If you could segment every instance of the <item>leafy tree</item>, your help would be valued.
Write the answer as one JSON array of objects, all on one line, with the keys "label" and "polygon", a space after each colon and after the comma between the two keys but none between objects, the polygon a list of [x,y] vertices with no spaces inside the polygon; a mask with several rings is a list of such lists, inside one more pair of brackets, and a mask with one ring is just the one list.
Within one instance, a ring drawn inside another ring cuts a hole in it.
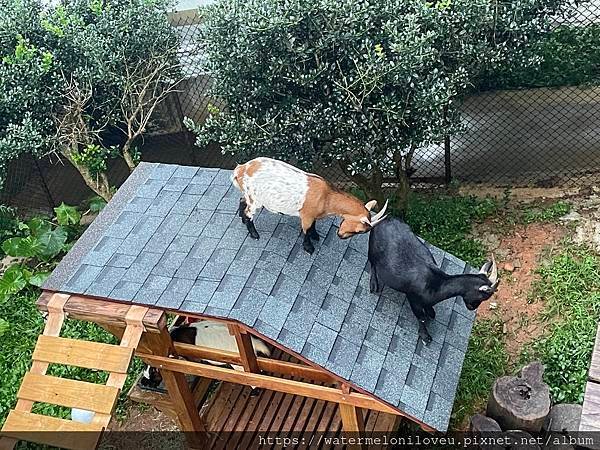
[{"label": "leafy tree", "polygon": [[[0,48],[2,59],[0,70],[0,112],[6,112],[0,120],[0,158],[3,163],[28,151],[37,156],[51,152],[67,160],[76,167],[89,187],[107,201],[113,194],[107,175],[107,163],[110,158],[122,157],[130,169],[134,169],[139,157],[136,146],[156,108],[174,89],[179,79],[179,70],[176,56],[178,40],[175,30],[167,20],[168,0],[73,0],[54,7],[43,8],[38,0],[0,0],[3,10],[8,12],[7,19],[0,20]],[[114,130],[122,131],[122,145],[111,147],[103,146],[103,135]]]},{"label": "leafy tree", "polygon": [[241,160],[261,154],[288,160],[309,168],[316,163],[337,164],[371,196],[382,201],[384,178],[393,177],[399,180],[397,195],[401,207],[405,204],[414,149],[458,131],[460,123],[458,106],[482,72],[510,60],[514,66],[534,63],[521,57],[527,42],[546,29],[549,15],[558,13],[562,3],[556,0],[515,0],[503,2],[484,0],[309,0],[301,2],[282,0],[221,0],[205,9],[200,43],[206,56],[206,68],[214,77],[213,98],[217,99],[206,122],[200,126],[187,119],[187,126],[198,134],[198,145],[215,140]]}]

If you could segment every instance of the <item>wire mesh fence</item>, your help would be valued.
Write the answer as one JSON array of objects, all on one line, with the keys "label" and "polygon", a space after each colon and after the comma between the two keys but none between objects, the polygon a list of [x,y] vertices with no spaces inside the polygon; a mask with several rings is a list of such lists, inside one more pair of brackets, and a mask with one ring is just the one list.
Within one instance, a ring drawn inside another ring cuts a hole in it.
[{"label": "wire mesh fence", "polygon": [[[557,18],[552,32],[530,51],[540,54],[542,62],[538,68],[486,80],[479,92],[466,99],[462,109],[464,131],[441,142],[417,149],[412,160],[412,181],[419,184],[438,185],[454,180],[463,183],[483,183],[502,186],[557,186],[600,181],[600,0],[580,3],[567,17]],[[177,93],[159,113],[168,117],[159,123],[168,124],[146,136],[141,148],[142,160],[149,161],[231,168],[236,164],[234,158],[222,154],[217,144],[201,149],[194,146],[195,137],[185,129],[182,118],[187,117],[200,124],[209,113],[211,76],[201,70],[202,53],[198,44],[199,16],[194,10],[172,14],[171,20],[180,37],[179,57],[184,77]],[[6,184],[0,193],[0,203],[14,205],[26,211],[47,211],[62,202],[76,204],[93,195],[76,171],[66,163],[29,157],[11,162]],[[117,186],[127,177],[127,169],[121,161],[113,161],[110,168],[111,181]],[[340,167],[316,168],[318,172],[335,182],[348,181]]]}]

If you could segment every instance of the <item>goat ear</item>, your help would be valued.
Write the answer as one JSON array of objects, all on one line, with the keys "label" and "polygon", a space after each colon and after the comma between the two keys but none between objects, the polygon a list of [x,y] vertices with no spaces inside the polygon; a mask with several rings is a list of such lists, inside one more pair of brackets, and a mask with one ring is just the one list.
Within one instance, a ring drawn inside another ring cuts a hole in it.
[{"label": "goat ear", "polygon": [[365,204],[365,208],[369,211],[371,211],[377,204],[377,200],[371,200]]}]

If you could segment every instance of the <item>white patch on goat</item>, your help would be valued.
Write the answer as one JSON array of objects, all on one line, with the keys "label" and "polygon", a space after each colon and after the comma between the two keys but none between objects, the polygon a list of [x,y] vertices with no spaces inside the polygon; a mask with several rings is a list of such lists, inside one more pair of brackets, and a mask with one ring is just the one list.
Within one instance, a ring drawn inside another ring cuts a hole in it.
[{"label": "white patch on goat", "polygon": [[268,158],[256,158],[260,165],[256,171],[250,176],[245,174],[243,178],[244,193],[249,207],[248,214],[251,219],[262,206],[272,212],[293,216],[299,216],[299,212],[304,203],[308,189],[308,178],[309,174],[286,163]]},{"label": "white patch on goat", "polygon": [[148,380],[150,380],[150,367],[151,366],[147,365],[143,373],[143,377]]}]

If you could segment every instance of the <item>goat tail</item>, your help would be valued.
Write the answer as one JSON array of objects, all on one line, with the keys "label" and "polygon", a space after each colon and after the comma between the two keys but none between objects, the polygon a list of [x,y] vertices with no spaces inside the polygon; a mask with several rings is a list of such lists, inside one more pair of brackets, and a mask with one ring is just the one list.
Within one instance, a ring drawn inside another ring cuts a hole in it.
[{"label": "goat tail", "polygon": [[260,354],[270,358],[271,355],[271,351],[267,345],[262,340],[252,337],[252,341],[255,352],[257,355]]}]

